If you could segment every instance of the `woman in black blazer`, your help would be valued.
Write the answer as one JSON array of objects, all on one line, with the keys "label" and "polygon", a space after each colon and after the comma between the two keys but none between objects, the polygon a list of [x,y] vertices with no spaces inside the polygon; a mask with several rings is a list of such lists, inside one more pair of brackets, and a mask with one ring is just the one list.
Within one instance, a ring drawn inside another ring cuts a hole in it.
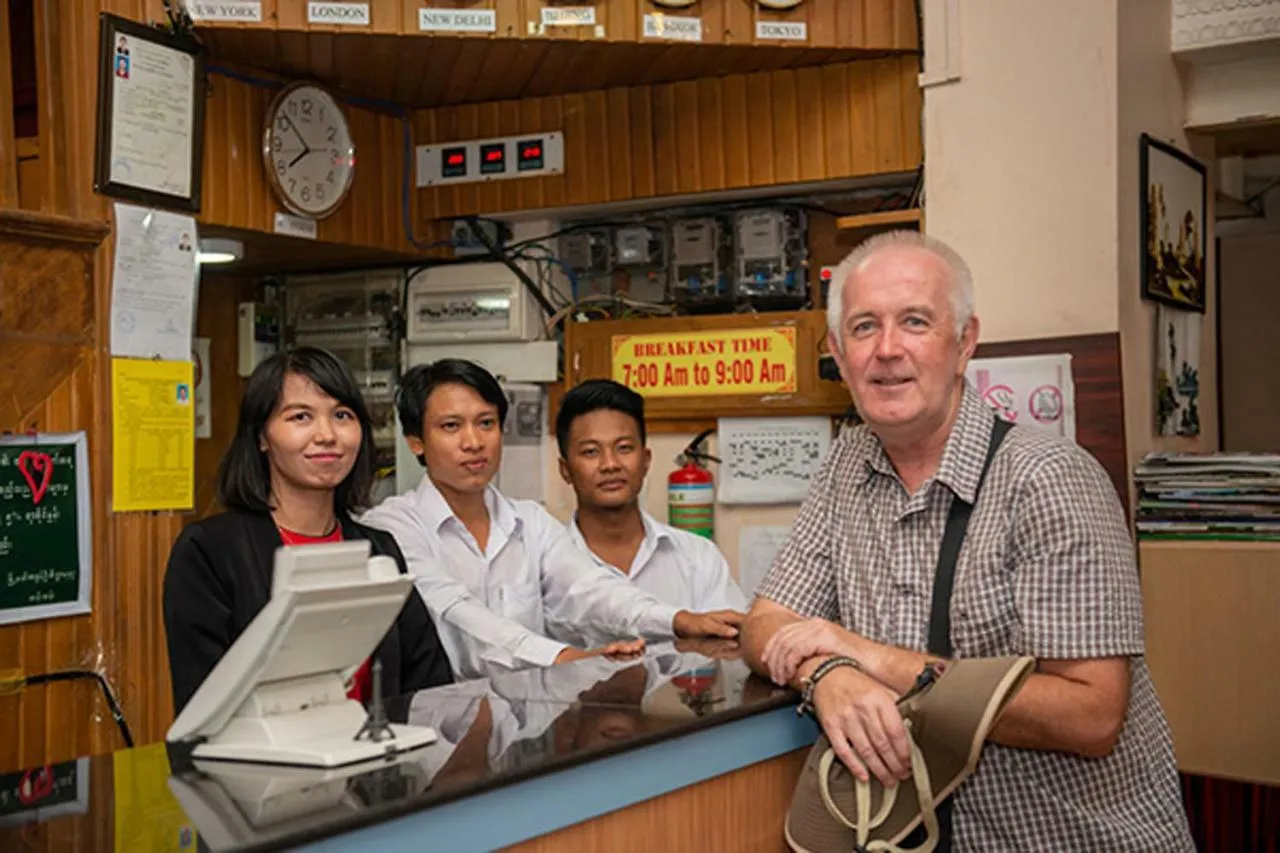
[{"label": "woman in black blazer", "polygon": [[[392,535],[357,524],[351,516],[366,505],[374,474],[371,418],[352,374],[338,358],[319,348],[301,348],[272,356],[257,366],[245,389],[236,436],[221,462],[217,494],[225,512],[186,526],[173,547],[164,581],[163,600],[175,710],[179,714],[227,650],[270,599],[275,552],[280,546],[359,539],[369,540],[372,554],[393,556],[402,573],[407,571],[403,556]],[[384,699],[453,681],[451,667],[434,625],[418,593],[414,589],[374,654],[382,662]],[[349,696],[369,701],[368,661],[354,677]]]}]

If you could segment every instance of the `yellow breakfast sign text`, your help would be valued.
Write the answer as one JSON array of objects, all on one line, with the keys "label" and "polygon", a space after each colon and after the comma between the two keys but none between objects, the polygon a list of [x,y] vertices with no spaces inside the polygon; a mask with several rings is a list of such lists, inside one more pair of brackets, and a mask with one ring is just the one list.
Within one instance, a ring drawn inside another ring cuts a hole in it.
[{"label": "yellow breakfast sign text", "polygon": [[612,378],[645,396],[660,397],[684,396],[792,393],[796,392],[796,330],[793,325],[768,328],[639,335],[620,335],[612,337]]}]

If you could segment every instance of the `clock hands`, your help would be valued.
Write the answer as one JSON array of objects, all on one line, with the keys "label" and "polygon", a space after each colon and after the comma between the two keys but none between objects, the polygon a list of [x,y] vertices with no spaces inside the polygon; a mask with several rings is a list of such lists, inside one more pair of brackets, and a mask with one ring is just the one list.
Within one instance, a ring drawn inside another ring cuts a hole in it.
[{"label": "clock hands", "polygon": [[289,163],[290,168],[313,150],[308,145],[304,137],[287,113],[281,112],[282,116],[289,125],[303,146],[303,151]]}]

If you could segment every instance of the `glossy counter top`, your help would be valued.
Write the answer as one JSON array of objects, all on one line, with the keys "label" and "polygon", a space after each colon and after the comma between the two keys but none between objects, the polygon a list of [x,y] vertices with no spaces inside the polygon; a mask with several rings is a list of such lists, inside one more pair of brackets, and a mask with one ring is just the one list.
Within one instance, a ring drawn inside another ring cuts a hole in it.
[{"label": "glossy counter top", "polygon": [[696,640],[687,644],[652,646],[639,661],[619,662],[596,658],[550,668],[509,672],[420,692],[392,704],[392,719],[434,728],[438,736],[432,745],[375,765],[325,771],[190,760],[162,744],[0,776],[0,850],[94,850],[199,849],[218,851],[280,849],[302,845],[339,849],[356,840],[378,843],[378,849],[490,849],[538,835],[804,745],[814,735],[813,723],[794,716],[795,695],[752,675],[731,644]]}]

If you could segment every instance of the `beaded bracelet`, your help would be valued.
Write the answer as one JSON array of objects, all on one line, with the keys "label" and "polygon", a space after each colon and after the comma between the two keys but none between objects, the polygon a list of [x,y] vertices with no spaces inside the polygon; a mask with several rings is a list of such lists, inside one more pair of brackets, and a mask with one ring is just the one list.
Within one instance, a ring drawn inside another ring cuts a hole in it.
[{"label": "beaded bracelet", "polygon": [[801,701],[796,710],[797,716],[802,716],[807,713],[814,714],[813,696],[817,683],[830,672],[838,667],[847,666],[859,671],[864,671],[859,662],[852,658],[845,656],[834,656],[824,661],[807,677],[801,680]]}]

